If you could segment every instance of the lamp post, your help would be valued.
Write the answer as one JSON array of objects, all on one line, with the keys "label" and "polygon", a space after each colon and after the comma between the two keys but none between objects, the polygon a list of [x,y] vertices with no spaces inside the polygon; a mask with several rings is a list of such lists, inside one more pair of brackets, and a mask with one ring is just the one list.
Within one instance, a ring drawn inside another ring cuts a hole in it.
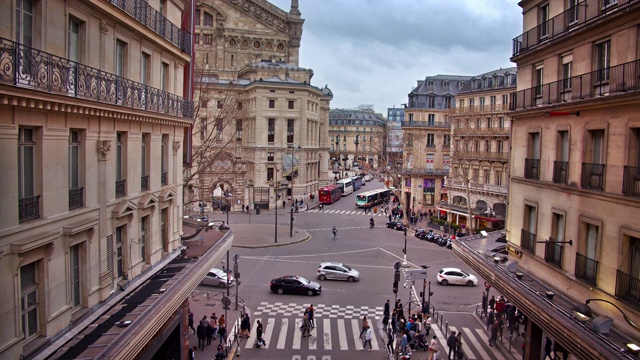
[{"label": "lamp post", "polygon": [[274,231],[275,232],[274,237],[275,243],[277,243],[277,227],[278,213],[279,193],[280,181],[276,181],[276,186],[275,193],[276,197],[275,204],[275,212]]},{"label": "lamp post", "polygon": [[360,142],[359,141],[359,134],[357,134],[354,140],[355,148],[355,150],[354,161],[358,161],[358,147]]},{"label": "lamp post", "polygon": [[293,220],[294,222],[293,211],[295,206],[294,189],[294,178],[296,175],[296,171],[294,171],[295,164],[294,163],[294,150],[296,149],[300,149],[300,146],[298,144],[294,144],[290,146],[291,150],[291,196],[292,204],[290,212],[290,237],[292,237],[293,229]]},{"label": "lamp post", "polygon": [[599,299],[594,298],[590,299],[586,299],[584,304],[578,304],[574,306],[574,310],[578,319],[584,321],[590,318],[592,314],[591,308],[587,305],[593,301],[599,301],[607,303],[611,305],[617,309],[623,316],[624,320],[632,327],[636,330],[640,332],[640,326],[632,320],[614,303],[610,301],[603,299]]},{"label": "lamp post", "polygon": [[[340,147],[340,135],[337,135],[335,140],[336,148],[336,157],[338,161],[339,164],[340,163],[341,157],[340,153],[339,149],[340,151],[339,145]],[[338,166],[339,168],[340,164]],[[341,177],[342,179],[342,174]]]},{"label": "lamp post", "polygon": [[403,258],[402,267],[408,267],[409,265],[407,261],[407,229],[405,226],[404,233],[404,239]]}]

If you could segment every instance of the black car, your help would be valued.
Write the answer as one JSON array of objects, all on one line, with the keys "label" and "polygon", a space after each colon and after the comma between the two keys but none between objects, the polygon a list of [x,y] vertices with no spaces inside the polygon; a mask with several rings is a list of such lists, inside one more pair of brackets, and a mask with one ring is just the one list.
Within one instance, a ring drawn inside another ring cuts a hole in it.
[{"label": "black car", "polygon": [[398,221],[392,221],[386,223],[386,227],[389,228],[400,231],[404,231],[406,228],[406,226],[402,223]]},{"label": "black car", "polygon": [[315,282],[310,281],[303,277],[292,275],[287,275],[271,280],[270,287],[270,291],[280,294],[288,293],[293,294],[304,294],[309,296],[321,294],[321,285]]}]

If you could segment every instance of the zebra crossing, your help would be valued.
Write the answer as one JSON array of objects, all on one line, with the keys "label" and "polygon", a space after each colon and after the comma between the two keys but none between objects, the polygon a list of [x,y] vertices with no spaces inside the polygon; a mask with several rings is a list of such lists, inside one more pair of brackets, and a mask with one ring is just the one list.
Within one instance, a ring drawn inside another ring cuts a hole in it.
[{"label": "zebra crossing", "polygon": [[338,214],[345,215],[360,215],[373,216],[377,216],[388,217],[383,212],[379,211],[375,214],[372,210],[370,213],[365,213],[364,210],[320,210],[317,208],[314,209],[305,211],[305,212],[314,213]]}]

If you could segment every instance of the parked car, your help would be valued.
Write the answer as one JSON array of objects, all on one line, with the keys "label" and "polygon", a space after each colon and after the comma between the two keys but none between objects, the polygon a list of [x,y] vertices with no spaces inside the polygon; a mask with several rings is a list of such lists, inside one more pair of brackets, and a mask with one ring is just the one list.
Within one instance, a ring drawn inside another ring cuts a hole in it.
[{"label": "parked car", "polygon": [[317,276],[319,280],[323,281],[327,279],[346,280],[350,282],[358,281],[360,276],[360,272],[343,263],[335,262],[322,262],[318,267],[317,272]]},{"label": "parked car", "polygon": [[272,279],[270,285],[270,291],[280,294],[288,293],[293,294],[305,294],[309,296],[321,294],[321,286],[319,283],[310,281],[303,277],[294,275],[287,275],[278,278]]},{"label": "parked car", "polygon": [[[202,284],[206,285],[219,287],[223,288],[227,288],[227,283],[230,287],[231,286],[235,285],[235,280],[231,274],[226,275],[223,270],[216,268],[212,268],[202,281]],[[228,284],[227,281],[227,275],[229,277]]]},{"label": "parked car", "polygon": [[465,272],[457,268],[444,268],[439,271],[437,276],[437,280],[440,284],[445,286],[449,284],[461,285],[472,286],[476,286],[478,282],[477,277],[471,274]]},{"label": "parked car", "polygon": [[398,221],[392,221],[386,223],[386,227],[389,228],[400,231],[404,231],[406,228],[406,226],[402,223]]}]

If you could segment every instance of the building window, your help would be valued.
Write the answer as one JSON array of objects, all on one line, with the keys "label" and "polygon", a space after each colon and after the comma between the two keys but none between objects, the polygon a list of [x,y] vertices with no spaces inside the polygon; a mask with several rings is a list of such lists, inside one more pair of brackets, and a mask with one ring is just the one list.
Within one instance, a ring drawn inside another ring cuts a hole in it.
[{"label": "building window", "polygon": [[499,153],[503,153],[504,151],[504,141],[502,140],[498,140],[497,143],[497,152]]},{"label": "building window", "polygon": [[443,81],[443,91],[446,92],[451,92],[451,88],[450,83],[449,81]]},{"label": "building window", "polygon": [[267,181],[272,182],[270,181],[274,181],[274,168],[270,167],[268,168],[267,169]]},{"label": "building window", "polygon": [[116,75],[120,77],[125,77],[125,62],[126,56],[125,58],[126,45],[125,43],[117,39],[116,44],[116,68],[115,66]]},{"label": "building window", "polygon": [[287,122],[287,143],[292,144],[294,141],[294,130],[295,120],[293,119],[288,119]]},{"label": "building window", "polygon": [[492,128],[492,118],[487,118],[487,127],[488,129]]},{"label": "building window", "polygon": [[610,52],[610,41],[604,41],[596,45],[596,56],[597,82],[606,82],[609,80]]},{"label": "building window", "polygon": [[206,109],[208,108],[208,100],[201,100],[200,105],[201,103],[201,108]]},{"label": "building window", "polygon": [[426,146],[429,147],[435,147],[435,134],[427,134],[427,141]]},{"label": "building window", "polygon": [[578,247],[578,252],[576,255],[576,263],[575,276],[591,284],[596,284],[598,267],[597,254],[598,244],[600,233],[600,226],[593,223],[583,221],[581,224],[581,240]]},{"label": "building window", "polygon": [[207,12],[204,12],[203,22],[203,26],[209,27],[213,27],[213,16]]},{"label": "building window", "polygon": [[149,77],[150,79],[150,55],[143,52],[141,56],[141,83],[145,85],[149,85],[148,82]]},{"label": "building window", "polygon": [[148,175],[149,165],[150,144],[149,143],[150,138],[150,134],[142,133],[141,150],[141,173],[142,177],[141,182],[141,190],[145,191],[149,189],[149,179]]},{"label": "building window", "polygon": [[537,214],[537,208],[531,205],[526,204],[524,208],[524,217],[522,233],[521,240],[521,244],[522,248],[527,250],[535,255],[536,234]]},{"label": "building window", "polygon": [[274,109],[275,107],[275,102],[277,102],[273,99],[269,99],[271,100],[268,100],[268,106],[270,109]]},{"label": "building window", "polygon": [[476,121],[475,127],[476,129],[480,129],[482,126],[482,124],[481,126],[482,122],[480,118],[477,118]]},{"label": "building window", "polygon": [[548,35],[549,12],[549,3],[542,5],[539,8],[539,15],[538,24],[539,38],[542,39],[546,38]]},{"label": "building window", "polygon": [[485,97],[480,97],[479,100],[479,106],[481,111],[483,111],[485,108]]},{"label": "building window", "polygon": [[223,109],[224,105],[224,102],[222,100],[218,100],[216,103],[216,108],[219,109]]},{"label": "building window", "polygon": [[241,102],[237,102],[237,110],[243,110],[243,103]]},{"label": "building window", "polygon": [[426,169],[429,170],[433,170],[434,168],[434,163],[435,155],[433,154],[426,154]]},{"label": "building window", "polygon": [[28,340],[38,335],[39,331],[39,315],[38,266],[37,262],[34,262],[20,267],[20,277],[21,307],[22,329],[24,335],[24,339]]},{"label": "building window", "polygon": [[428,108],[435,108],[435,98],[434,96],[430,96],[426,99],[428,99]]},{"label": "building window", "polygon": [[70,256],[70,266],[71,298],[73,307],[77,307],[81,305],[81,299],[80,266],[80,245],[70,246],[69,252]]},{"label": "building window", "polygon": [[459,107],[461,111],[464,111],[465,103],[465,99],[459,99]]},{"label": "building window", "polygon": [[502,110],[507,110],[508,108],[509,101],[508,100],[508,95],[502,95]]},{"label": "building window", "polygon": [[[550,241],[560,242],[564,242],[564,230],[565,224],[564,215],[554,212],[552,215],[552,223],[551,236]],[[545,251],[545,260],[560,267],[562,266],[562,260],[563,248],[562,244],[556,243],[547,243]]]},{"label": "building window", "polygon": [[274,161],[274,153],[272,152],[267,152],[267,161],[272,162]]},{"label": "building window", "polygon": [[527,147],[527,158],[525,158],[525,178],[539,180],[539,170],[540,148],[540,134],[536,132],[537,133],[529,133]]},{"label": "building window", "polygon": [[499,125],[498,123],[500,129],[501,128],[505,128],[505,122],[504,117],[499,117]]},{"label": "building window", "polygon": [[491,152],[491,142],[489,140],[485,140],[485,151],[487,152]]},{"label": "building window", "polygon": [[34,21],[33,10],[34,6],[32,0],[16,0],[16,19],[17,23],[16,30],[16,41],[24,45],[29,47],[33,47],[33,31]]},{"label": "building window", "polygon": [[448,154],[443,154],[443,170],[448,172],[450,168],[450,155]]},{"label": "building window", "polygon": [[578,8],[578,4],[580,0],[568,0],[568,20],[569,25],[573,24],[577,22],[578,22]]},{"label": "building window", "polygon": [[484,175],[484,184],[490,184],[490,172],[489,170],[485,170],[483,171]]},{"label": "building window", "polygon": [[162,62],[161,67],[161,74],[160,78],[161,82],[160,87],[161,90],[166,92],[168,90],[169,78],[169,64]]},{"label": "building window", "polygon": [[449,148],[451,144],[451,135],[447,134],[445,134],[443,140],[443,147],[445,148]]},{"label": "building window", "polygon": [[435,90],[434,83],[433,81],[427,81],[427,91],[433,91]]},{"label": "building window", "polygon": [[122,132],[117,132],[116,137],[116,189],[116,197],[120,197],[126,195],[125,180],[125,171],[126,167],[125,161],[126,157],[124,145],[125,139],[125,134]]},{"label": "building window", "polygon": [[139,245],[140,255],[141,261],[145,263],[147,262],[147,255],[146,251],[147,247],[147,240],[148,220],[149,216],[142,216],[139,224],[140,230]]},{"label": "building window", "polygon": [[475,152],[479,152],[480,150],[480,141],[476,140],[475,142],[474,140],[474,150]]},{"label": "building window", "polygon": [[435,122],[435,114],[428,114],[428,125],[430,126],[434,126]]},{"label": "building window", "polygon": [[69,203],[69,210],[78,208],[83,206],[83,190],[80,185],[80,130],[71,130],[69,135],[68,158]]},{"label": "building window", "polygon": [[444,100],[444,108],[447,109],[451,108],[452,104],[452,98],[450,97],[445,97]]},{"label": "building window", "polygon": [[496,105],[497,101],[496,100],[496,96],[490,96],[490,109],[491,111],[495,111],[496,109]]},{"label": "building window", "polygon": [[216,134],[216,141],[221,141],[223,140],[222,133],[223,135],[224,126],[223,119],[218,118],[217,120],[216,118],[216,124],[215,128]]},{"label": "building window", "polygon": [[115,232],[115,254],[116,260],[115,277],[118,279],[124,276],[123,250],[123,241],[124,237],[125,225],[116,227]]},{"label": "building window", "polygon": [[502,171],[497,171],[499,170],[495,171],[495,184],[498,186],[502,186]]},{"label": "building window", "polygon": [[213,41],[213,35],[209,34],[206,34],[202,36],[203,40],[203,45],[212,45]]},{"label": "building window", "polygon": [[[20,221],[24,221],[39,218],[39,207],[37,199],[35,195],[35,146],[36,148],[34,129],[20,127],[18,137],[18,178],[20,213]],[[35,204],[35,209],[30,206]],[[34,211],[27,211],[31,208]]]},{"label": "building window", "polygon": [[557,135],[556,156],[556,160],[554,161],[553,178],[553,183],[559,183],[566,184],[568,179],[568,168],[569,146],[569,132],[565,130],[561,131],[558,131]]},{"label": "building window", "polygon": [[535,70],[535,96],[542,96],[543,94],[543,67],[541,66],[537,66]]},{"label": "building window", "polygon": [[242,141],[243,125],[243,121],[239,119],[237,120],[236,121],[236,141]]},{"label": "building window", "polygon": [[275,119],[271,118],[269,118],[268,121],[268,139],[267,139],[269,143],[274,143],[275,141]]},{"label": "building window", "polygon": [[292,100],[289,100],[288,103],[288,109],[294,109],[294,104],[296,103]]},{"label": "building window", "polygon": [[207,119],[203,117],[203,118],[200,119],[200,140],[203,141],[207,138]]}]

